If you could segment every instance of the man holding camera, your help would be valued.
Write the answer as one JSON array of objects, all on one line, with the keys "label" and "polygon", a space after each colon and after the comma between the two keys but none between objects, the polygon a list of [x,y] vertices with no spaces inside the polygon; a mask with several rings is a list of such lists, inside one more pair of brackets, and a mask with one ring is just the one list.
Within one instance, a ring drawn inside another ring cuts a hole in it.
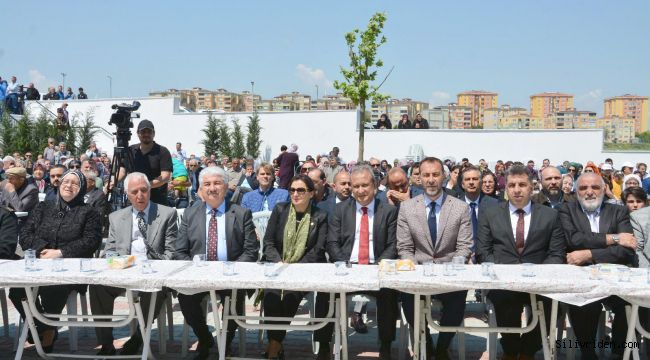
[{"label": "man holding camera", "polygon": [[[171,178],[172,168],[171,154],[167,148],[154,142],[155,131],[153,123],[149,120],[144,119],[138,124],[137,133],[140,143],[131,145],[128,149],[131,153],[133,161],[133,171],[146,174],[151,184],[151,201],[168,207],[169,203],[167,197],[167,184]],[[126,173],[123,166],[120,170],[119,181],[126,175]]]}]

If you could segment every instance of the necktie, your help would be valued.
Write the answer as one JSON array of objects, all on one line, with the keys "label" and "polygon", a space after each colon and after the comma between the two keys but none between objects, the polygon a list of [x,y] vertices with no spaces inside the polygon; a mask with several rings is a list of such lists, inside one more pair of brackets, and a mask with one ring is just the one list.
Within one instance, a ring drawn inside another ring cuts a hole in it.
[{"label": "necktie", "polygon": [[478,221],[476,211],[477,204],[475,202],[471,202],[470,204],[472,225],[473,237],[476,238],[477,236],[477,231]]},{"label": "necktie", "polygon": [[147,236],[147,224],[144,218],[145,214],[142,211],[138,213],[137,218],[137,222],[138,228],[143,238],[146,240]]},{"label": "necktie", "polygon": [[217,249],[218,237],[217,226],[216,213],[216,209],[211,209],[211,217],[209,222],[208,231],[207,254],[207,261],[217,261]]},{"label": "necktie", "polygon": [[359,249],[358,260],[358,264],[369,264],[369,221],[368,216],[367,207],[361,207],[362,215],[360,225]]},{"label": "necktie", "polygon": [[428,223],[429,231],[431,236],[433,248],[435,249],[436,242],[437,238],[437,227],[435,209],[435,202],[431,202],[430,205],[430,210],[428,218]]},{"label": "necktie", "polygon": [[516,231],[516,241],[515,246],[520,256],[524,249],[524,233],[525,223],[524,219],[525,211],[522,209],[517,209],[516,212],[518,216]]}]

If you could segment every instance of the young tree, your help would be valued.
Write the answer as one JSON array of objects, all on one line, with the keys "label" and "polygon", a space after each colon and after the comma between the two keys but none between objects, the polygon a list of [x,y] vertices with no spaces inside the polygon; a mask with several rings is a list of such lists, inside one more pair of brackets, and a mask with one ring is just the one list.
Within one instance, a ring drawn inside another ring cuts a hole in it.
[{"label": "young tree", "polygon": [[218,146],[219,151],[218,155],[222,157],[225,156],[231,156],[232,154],[231,139],[231,135],[229,127],[223,119],[218,119],[219,148]]},{"label": "young tree", "polygon": [[84,114],[84,118],[81,122],[81,125],[78,129],[78,148],[80,152],[86,151],[90,145],[98,131],[95,125],[94,120],[94,111],[92,108]]},{"label": "young tree", "polygon": [[336,89],[341,90],[346,97],[350,98],[355,105],[359,106],[361,113],[359,119],[359,138],[358,161],[363,161],[364,145],[364,122],[366,110],[366,101],[380,102],[385,100],[390,96],[377,93],[383,83],[376,85],[370,84],[377,79],[377,69],[383,66],[383,61],[377,58],[377,49],[388,40],[381,34],[387,16],[383,13],[375,13],[370,20],[366,30],[362,32],[357,28],[345,35],[346,42],[349,49],[350,69],[341,67],[341,72],[346,81],[335,81],[333,85]]},{"label": "young tree", "polygon": [[206,137],[200,142],[204,147],[204,156],[216,155],[215,156],[219,153],[219,121],[214,117],[212,113],[209,113],[207,123],[205,127],[202,131]]},{"label": "young tree", "polygon": [[241,158],[240,159],[246,155],[246,148],[244,142],[244,136],[240,125],[237,119],[233,117],[232,122],[233,126],[232,133],[232,146],[231,157]]},{"label": "young tree", "polygon": [[79,151],[77,147],[78,118],[78,114],[76,114],[71,117],[69,127],[65,130],[64,141],[66,144],[66,149],[69,150],[72,155],[78,155]]},{"label": "young tree", "polygon": [[262,142],[260,138],[261,129],[260,122],[259,114],[255,111],[252,116],[249,116],[249,121],[247,129],[246,147],[246,151],[248,155],[254,158],[259,158],[259,148]]},{"label": "young tree", "polygon": [[37,149],[32,149],[33,145],[31,141],[32,139],[32,135],[33,125],[31,121],[27,112],[25,112],[20,118],[17,122],[15,129],[13,144],[13,151],[17,151],[21,153],[24,153],[28,151],[34,151]]},{"label": "young tree", "polygon": [[9,154],[14,151],[15,127],[14,121],[10,117],[8,111],[4,111],[0,119],[0,145],[2,148],[4,155]]},{"label": "young tree", "polygon": [[32,151],[41,151],[47,146],[47,142],[48,138],[56,138],[57,130],[54,122],[50,119],[49,114],[44,108],[34,123],[32,134],[32,144],[35,144],[36,148]]}]

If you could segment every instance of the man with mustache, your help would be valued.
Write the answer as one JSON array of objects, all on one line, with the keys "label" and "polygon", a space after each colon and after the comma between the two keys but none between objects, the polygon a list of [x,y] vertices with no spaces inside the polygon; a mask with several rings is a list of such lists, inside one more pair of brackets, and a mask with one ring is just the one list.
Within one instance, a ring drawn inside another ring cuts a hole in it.
[{"label": "man with mustache", "polygon": [[[559,207],[560,217],[567,241],[567,263],[571,265],[584,266],[595,264],[608,263],[638,267],[638,259],[635,252],[637,241],[634,236],[628,211],[625,207],[603,202],[606,184],[600,176],[594,173],[585,173],[578,178],[576,185],[577,202],[565,203]],[[607,305],[615,315],[612,327],[612,358],[622,358],[627,327],[625,308],[626,302],[617,296],[612,296],[580,307],[569,305],[569,317],[579,342],[594,344],[600,312],[603,304]],[[594,347],[582,347],[582,360],[598,359]]]},{"label": "man with mustache", "polygon": [[540,176],[542,184],[542,190],[538,193],[532,196],[531,202],[541,204],[555,209],[563,203],[571,202],[575,202],[575,196],[571,194],[564,194],[561,189],[562,183],[562,176],[560,172],[556,167],[551,166],[547,166],[540,171]]}]

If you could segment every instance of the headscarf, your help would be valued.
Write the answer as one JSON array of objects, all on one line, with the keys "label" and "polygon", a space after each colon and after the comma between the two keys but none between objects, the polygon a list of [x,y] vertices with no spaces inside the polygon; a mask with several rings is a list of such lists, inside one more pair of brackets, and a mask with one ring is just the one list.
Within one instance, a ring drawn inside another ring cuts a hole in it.
[{"label": "headscarf", "polygon": [[84,196],[86,193],[86,178],[81,171],[77,169],[71,170],[66,171],[61,178],[61,184],[67,175],[71,175],[76,176],[79,181],[79,191],[77,195],[71,200],[67,203],[61,196],[61,190],[58,191],[57,205],[59,212],[66,212],[75,207],[84,204]]},{"label": "headscarf", "polygon": [[633,178],[637,180],[640,188],[642,186],[642,182],[640,178],[637,174],[627,174],[623,179],[622,187],[622,191],[625,191],[628,187],[626,184],[628,180],[633,179]]},{"label": "headscarf", "polygon": [[295,144],[291,144],[288,150],[289,153],[293,153],[297,152],[298,148],[299,147]]},{"label": "headscarf", "polygon": [[600,169],[591,161],[589,161],[585,166],[585,168],[591,168],[597,175],[601,176]]}]

